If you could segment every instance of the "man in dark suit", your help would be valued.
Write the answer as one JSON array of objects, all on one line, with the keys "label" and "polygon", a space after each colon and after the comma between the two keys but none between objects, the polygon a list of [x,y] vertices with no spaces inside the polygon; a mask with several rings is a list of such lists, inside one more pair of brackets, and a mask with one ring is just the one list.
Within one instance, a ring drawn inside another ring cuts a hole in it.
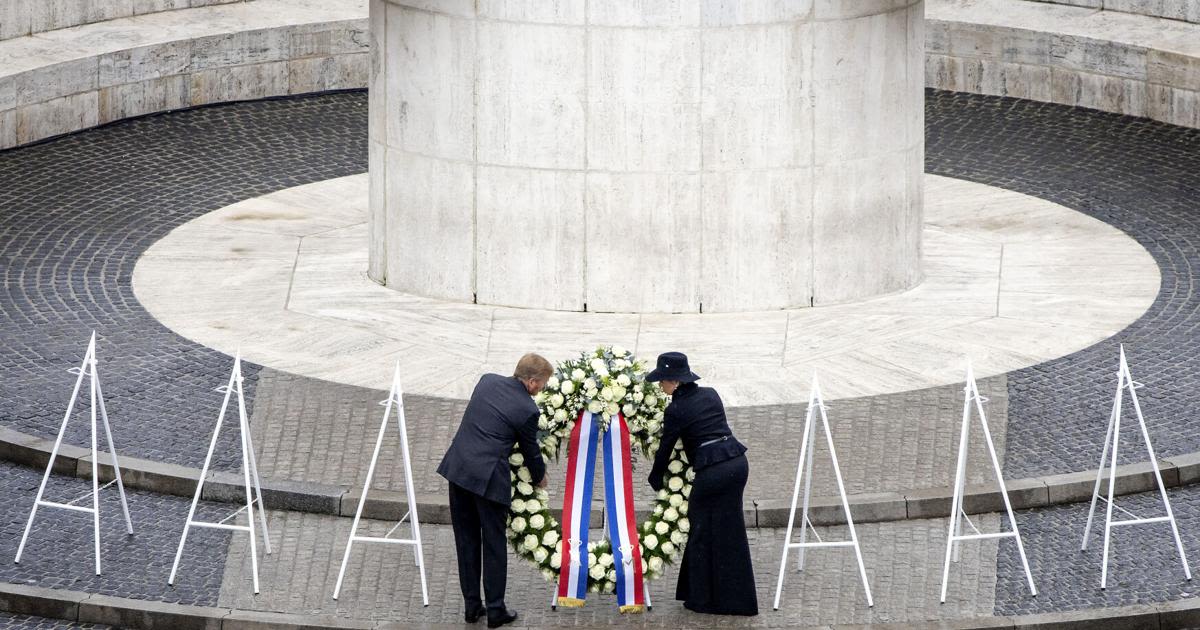
[{"label": "man in dark suit", "polygon": [[[518,445],[537,487],[546,487],[545,466],[537,444],[539,410],[531,398],[544,388],[554,370],[549,362],[539,355],[530,353],[521,358],[512,377],[485,373],[475,388],[454,439],[437,470],[449,482],[449,504],[457,552],[460,583],[465,603],[465,618],[468,623],[476,622],[486,613],[489,628],[496,628],[516,620],[517,612],[508,610],[504,603],[507,563],[506,535],[507,517],[511,500],[510,457],[514,444]],[[487,608],[480,596],[481,573]]]}]

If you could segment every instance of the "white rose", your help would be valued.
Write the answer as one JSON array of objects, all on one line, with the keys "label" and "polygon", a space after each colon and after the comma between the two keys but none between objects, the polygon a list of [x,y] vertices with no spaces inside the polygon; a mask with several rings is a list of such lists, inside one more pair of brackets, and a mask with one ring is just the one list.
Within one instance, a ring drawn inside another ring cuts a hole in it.
[{"label": "white rose", "polygon": [[691,485],[686,486],[688,487],[683,488],[682,493],[684,497],[690,497],[691,492],[692,488]]},{"label": "white rose", "polygon": [[641,569],[643,574],[646,574],[648,570],[648,565],[646,560],[643,556],[641,559]]},{"label": "white rose", "polygon": [[607,582],[606,581],[601,589],[603,593],[610,593],[614,592],[615,588],[615,584],[612,580]]},{"label": "white rose", "polygon": [[616,356],[621,357],[625,356],[628,352],[623,346],[617,345],[613,345],[610,349],[613,355]]},{"label": "white rose", "polygon": [[559,539],[559,535],[557,531],[552,530],[545,533],[542,538],[542,544],[548,547],[555,546]]},{"label": "white rose", "polygon": [[563,395],[558,393],[554,393],[550,398],[550,402],[553,407],[558,408],[562,407],[565,399]]},{"label": "white rose", "polygon": [[610,373],[607,368],[602,368],[596,372],[596,375],[601,378],[606,378],[610,376]]},{"label": "white rose", "polygon": [[658,547],[658,538],[653,534],[649,534],[642,543],[649,549],[652,550]]},{"label": "white rose", "polygon": [[625,398],[628,392],[624,387],[617,386],[613,388],[613,400],[619,401]]},{"label": "white rose", "polygon": [[617,578],[615,569],[611,569],[607,572],[606,579],[611,583],[615,583]]},{"label": "white rose", "polygon": [[679,474],[683,469],[683,463],[678,460],[672,460],[668,466],[668,471],[674,474]]},{"label": "white rose", "polygon": [[604,567],[607,568],[612,566],[614,562],[614,558],[611,553],[607,553],[600,556],[599,560],[599,564]]},{"label": "white rose", "polygon": [[671,542],[676,545],[680,545],[684,543],[685,539],[684,534],[680,531],[673,531],[670,535]]},{"label": "white rose", "polygon": [[593,551],[597,548],[598,544],[597,542],[593,541],[592,541],[587,544],[587,548],[589,552]]},{"label": "white rose", "polygon": [[571,376],[572,380],[577,381],[583,380],[586,375],[582,369],[576,368],[572,371]]},{"label": "white rose", "polygon": [[523,458],[522,454],[518,452],[515,452],[510,455],[509,461],[511,465],[519,466],[523,464]]},{"label": "white rose", "polygon": [[533,493],[533,487],[527,482],[522,481],[517,483],[517,492],[523,495],[529,495]]},{"label": "white rose", "polygon": [[513,532],[520,533],[525,530],[527,525],[525,519],[522,517],[516,517],[511,521],[510,527]]},{"label": "white rose", "polygon": [[606,409],[606,413],[610,416],[614,416],[620,413],[620,406],[616,402],[612,402],[607,405]]},{"label": "white rose", "polygon": [[575,384],[571,381],[563,381],[560,386],[560,390],[564,395],[568,395],[572,394],[575,390]]},{"label": "white rose", "polygon": [[627,418],[634,416],[636,409],[632,404],[625,404],[621,411]]},{"label": "white rose", "polygon": [[525,482],[531,482],[531,473],[527,467],[521,467],[517,472],[517,478]]},{"label": "white rose", "polygon": [[658,402],[657,398],[653,395],[645,396],[645,404],[649,407],[656,407]]},{"label": "white rose", "polygon": [[557,423],[561,424],[568,418],[567,413],[565,409],[557,409],[554,413],[553,420]]},{"label": "white rose", "polygon": [[529,524],[533,529],[540,530],[545,526],[545,519],[543,515],[535,514],[529,518]]},{"label": "white rose", "polygon": [[[686,516],[688,512],[689,506],[688,502],[685,500],[678,508],[681,515],[685,515]],[[685,492],[691,490],[691,486],[685,487]]]},{"label": "white rose", "polygon": [[590,361],[589,365],[593,372],[598,372],[606,368],[604,360],[600,358],[595,358]]},{"label": "white rose", "polygon": [[523,539],[522,544],[523,548],[528,551],[532,551],[535,549],[540,548],[538,539],[535,534],[527,534]]},{"label": "white rose", "polygon": [[601,580],[605,575],[605,569],[598,565],[594,565],[596,566],[592,566],[589,572],[590,577],[596,580]]},{"label": "white rose", "polygon": [[666,489],[662,489],[657,492],[656,498],[660,500],[664,500],[668,498],[669,494]]},{"label": "white rose", "polygon": [[594,414],[600,413],[604,410],[604,406],[602,402],[598,400],[594,400],[588,404],[588,411]]},{"label": "white rose", "polygon": [[610,387],[606,386],[601,389],[600,394],[600,398],[605,401],[611,401],[614,397],[614,390]]},{"label": "white rose", "polygon": [[633,399],[635,403],[642,403],[645,397],[644,394],[639,391],[635,391],[633,395]]},{"label": "white rose", "polygon": [[666,521],[675,521],[679,518],[679,514],[675,507],[670,507],[665,510],[663,517]]},{"label": "white rose", "polygon": [[556,570],[561,568],[561,554],[558,552],[554,552],[550,557],[550,566]]},{"label": "white rose", "polygon": [[684,485],[684,480],[679,477],[671,477],[668,481],[668,488],[673,492],[677,492],[681,490]]},{"label": "white rose", "polygon": [[690,521],[686,518],[681,518],[677,524],[678,530],[686,534],[690,529]]},{"label": "white rose", "polygon": [[546,383],[546,387],[550,389],[556,389],[560,386],[560,382],[557,376],[551,376]]},{"label": "white rose", "polygon": [[661,505],[656,505],[653,511],[654,516],[661,516],[664,510],[663,506]]},{"label": "white rose", "polygon": [[544,414],[540,414],[538,421],[538,428],[542,430],[546,430],[550,428],[550,419]]},{"label": "white rose", "polygon": [[582,385],[584,390],[596,390],[597,386],[595,379],[589,377],[583,381]]},{"label": "white rose", "polygon": [[554,570],[547,569],[543,569],[542,572],[543,577],[548,581],[554,580],[555,576]]},{"label": "white rose", "polygon": [[661,547],[663,552],[669,556],[673,555],[675,551],[675,547],[673,543],[668,541],[663,543]]},{"label": "white rose", "polygon": [[632,383],[631,378],[626,374],[622,373],[616,379],[619,386],[625,387],[629,387]]},{"label": "white rose", "polygon": [[524,511],[525,503],[523,499],[518,498],[514,498],[511,503],[510,511],[514,513],[520,513]]},{"label": "white rose", "polygon": [[[664,412],[659,410],[654,416],[654,421],[661,423],[664,418]],[[652,407],[655,405],[650,403],[652,402],[648,400],[647,404]],[[656,404],[657,400],[651,401]]]},{"label": "white rose", "polygon": [[648,563],[650,571],[654,573],[659,573],[663,567],[663,563],[662,559],[657,556],[654,556],[649,559]]},{"label": "white rose", "polygon": [[657,534],[662,535],[666,535],[670,530],[669,524],[663,521],[660,521],[655,524],[655,530]]},{"label": "white rose", "polygon": [[[532,499],[527,501],[525,507],[527,512],[532,513],[538,512],[542,509],[542,505],[537,499]],[[536,527],[540,529],[540,525]]]},{"label": "white rose", "polygon": [[684,501],[683,497],[677,494],[672,494],[669,499],[670,506],[678,508],[682,505]]}]

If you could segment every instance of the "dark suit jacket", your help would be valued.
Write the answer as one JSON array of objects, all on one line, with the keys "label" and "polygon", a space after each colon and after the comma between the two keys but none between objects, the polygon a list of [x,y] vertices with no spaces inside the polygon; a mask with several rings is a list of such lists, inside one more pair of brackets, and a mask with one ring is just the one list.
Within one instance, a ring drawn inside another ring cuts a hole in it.
[{"label": "dark suit jacket", "polygon": [[506,505],[511,503],[511,485],[509,460],[514,444],[518,444],[534,483],[540,482],[546,472],[536,439],[539,411],[525,387],[517,378],[485,373],[474,390],[454,439],[436,471],[449,481],[483,498]]},{"label": "dark suit jacket", "polygon": [[[713,388],[700,387],[693,382],[680,385],[676,390],[664,414],[663,432],[649,480],[651,487],[659,491],[663,486],[663,479],[673,451],[678,440],[683,439],[683,447],[689,462],[697,472],[708,466],[743,454],[747,449],[732,437],[721,399]],[[724,441],[700,447],[706,442],[721,438],[728,438]]]}]

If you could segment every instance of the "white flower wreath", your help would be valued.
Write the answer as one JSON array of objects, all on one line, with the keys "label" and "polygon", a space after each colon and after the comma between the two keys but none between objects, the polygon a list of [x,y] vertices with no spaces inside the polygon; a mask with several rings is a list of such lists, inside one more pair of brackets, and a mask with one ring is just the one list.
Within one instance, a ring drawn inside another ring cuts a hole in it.
[{"label": "white flower wreath", "polygon": [[[667,398],[657,384],[645,381],[645,366],[620,346],[606,346],[559,364],[545,390],[535,398],[541,413],[539,420],[539,444],[544,457],[558,459],[562,444],[567,442],[581,411],[587,410],[596,415],[602,434],[613,417],[621,413],[627,421],[632,438],[647,460],[652,460],[658,449]],[[535,487],[522,455],[515,449],[510,458],[512,495],[507,534],[517,554],[536,565],[548,581],[557,580],[561,565],[561,534],[558,521],[551,515],[547,491]],[[682,449],[677,447],[672,453],[664,489],[658,492],[652,514],[639,528],[643,575],[648,579],[658,578],[685,545],[689,529],[688,500],[694,475]],[[616,571],[610,542],[606,539],[588,543],[588,591],[610,593],[615,589]]]}]

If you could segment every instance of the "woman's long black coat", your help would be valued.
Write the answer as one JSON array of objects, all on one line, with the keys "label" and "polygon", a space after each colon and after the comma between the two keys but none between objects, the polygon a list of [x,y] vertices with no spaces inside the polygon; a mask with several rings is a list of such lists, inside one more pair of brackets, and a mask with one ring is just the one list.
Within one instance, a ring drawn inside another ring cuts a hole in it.
[{"label": "woman's long black coat", "polygon": [[[671,454],[678,440],[682,440],[685,452],[696,473],[689,501],[690,530],[681,565],[676,597],[690,610],[703,613],[741,615],[757,615],[757,599],[754,575],[743,515],[743,493],[748,477],[748,462],[744,455],[745,447],[732,437],[721,400],[715,390],[688,383],[677,388],[664,416],[663,435],[650,477],[650,485],[656,490],[661,489]],[[700,446],[711,440],[722,440],[705,446]]]}]

